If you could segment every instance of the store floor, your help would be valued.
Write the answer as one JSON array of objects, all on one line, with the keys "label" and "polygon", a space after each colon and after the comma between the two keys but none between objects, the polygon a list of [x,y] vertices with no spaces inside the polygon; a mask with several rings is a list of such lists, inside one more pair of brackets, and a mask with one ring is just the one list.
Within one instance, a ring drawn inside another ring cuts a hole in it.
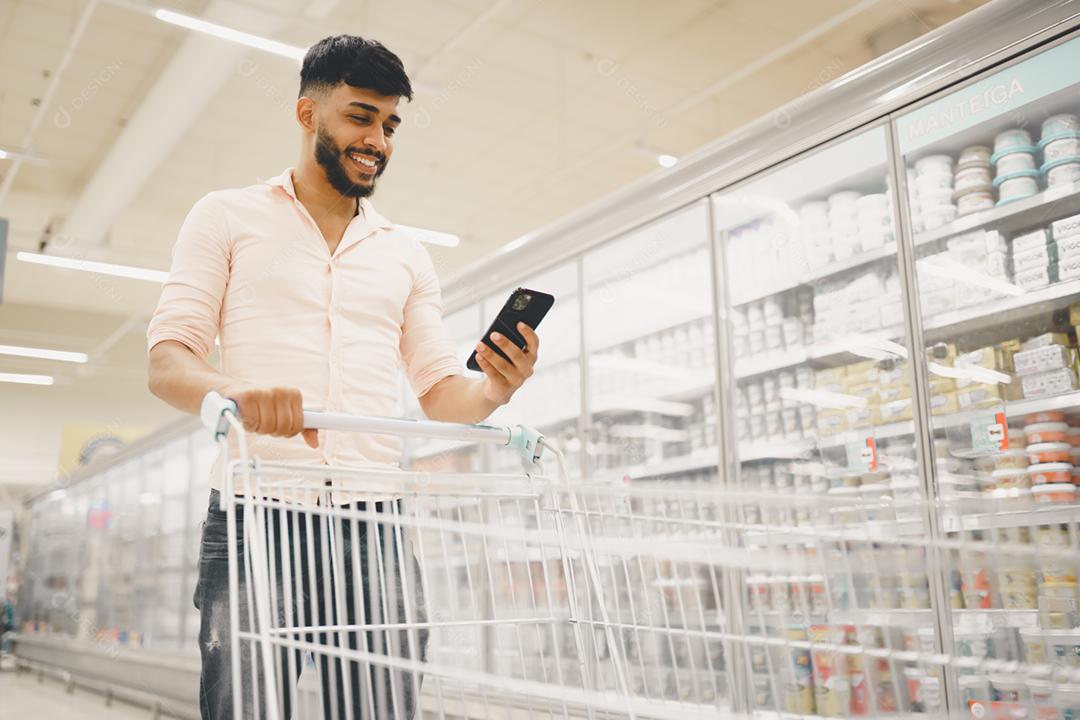
[{"label": "store floor", "polygon": [[111,706],[106,706],[103,695],[77,688],[69,694],[62,683],[55,679],[47,677],[39,683],[36,673],[26,672],[16,673],[12,670],[0,671],[0,720],[27,720],[41,718],[63,718],[67,720],[148,720],[153,717],[152,711],[114,700]]}]

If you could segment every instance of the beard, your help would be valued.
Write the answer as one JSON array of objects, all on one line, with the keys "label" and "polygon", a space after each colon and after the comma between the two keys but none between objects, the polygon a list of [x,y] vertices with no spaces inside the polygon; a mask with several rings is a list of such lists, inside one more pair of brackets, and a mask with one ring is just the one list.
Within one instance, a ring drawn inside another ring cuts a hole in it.
[{"label": "beard", "polygon": [[[340,149],[332,136],[321,127],[317,131],[315,150],[315,159],[322,168],[330,185],[344,197],[363,198],[371,196],[374,192],[377,180],[385,170],[388,164],[385,157],[382,153],[359,150]],[[355,183],[350,177],[347,165],[353,162],[348,156],[348,152],[356,152],[371,158],[379,162],[379,167],[369,184]]]}]

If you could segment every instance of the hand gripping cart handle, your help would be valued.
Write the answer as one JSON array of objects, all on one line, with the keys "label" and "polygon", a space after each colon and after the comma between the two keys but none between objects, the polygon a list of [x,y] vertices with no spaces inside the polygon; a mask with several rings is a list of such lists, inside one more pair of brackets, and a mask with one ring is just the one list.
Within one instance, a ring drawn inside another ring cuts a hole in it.
[{"label": "hand gripping cart handle", "polygon": [[[544,436],[534,429],[524,425],[506,426],[452,423],[304,410],[304,429],[314,429],[361,432],[467,441],[486,441],[517,448],[528,470],[539,462],[544,445]],[[212,390],[203,398],[200,414],[203,425],[212,433],[216,442],[227,435],[231,426],[241,430],[236,402]]]}]

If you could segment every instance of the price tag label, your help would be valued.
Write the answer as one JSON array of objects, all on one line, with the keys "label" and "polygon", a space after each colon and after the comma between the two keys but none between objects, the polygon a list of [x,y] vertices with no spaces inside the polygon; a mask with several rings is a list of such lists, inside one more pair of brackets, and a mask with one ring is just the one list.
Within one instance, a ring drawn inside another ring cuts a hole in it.
[{"label": "price tag label", "polygon": [[847,467],[866,472],[875,472],[878,468],[878,461],[875,438],[871,436],[856,442],[849,443],[845,446],[847,458]]},{"label": "price tag label", "polygon": [[971,420],[970,427],[972,446],[974,450],[997,452],[1008,450],[1009,444],[1008,427],[1004,412],[997,412],[976,417]]}]

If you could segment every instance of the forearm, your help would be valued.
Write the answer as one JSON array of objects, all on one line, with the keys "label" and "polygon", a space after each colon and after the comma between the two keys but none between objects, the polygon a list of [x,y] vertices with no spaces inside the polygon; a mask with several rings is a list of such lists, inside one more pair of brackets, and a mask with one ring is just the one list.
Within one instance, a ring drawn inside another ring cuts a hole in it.
[{"label": "forearm", "polygon": [[223,393],[239,385],[234,380],[219,372],[197,356],[186,346],[176,341],[169,340],[156,344],[150,351],[148,387],[153,394],[179,410],[195,414],[199,412],[203,397],[213,389]]},{"label": "forearm", "polygon": [[481,422],[499,407],[500,403],[488,399],[484,392],[484,380],[457,376],[449,376],[440,381],[420,399],[422,408],[428,419],[445,422],[456,422],[472,424]]}]

